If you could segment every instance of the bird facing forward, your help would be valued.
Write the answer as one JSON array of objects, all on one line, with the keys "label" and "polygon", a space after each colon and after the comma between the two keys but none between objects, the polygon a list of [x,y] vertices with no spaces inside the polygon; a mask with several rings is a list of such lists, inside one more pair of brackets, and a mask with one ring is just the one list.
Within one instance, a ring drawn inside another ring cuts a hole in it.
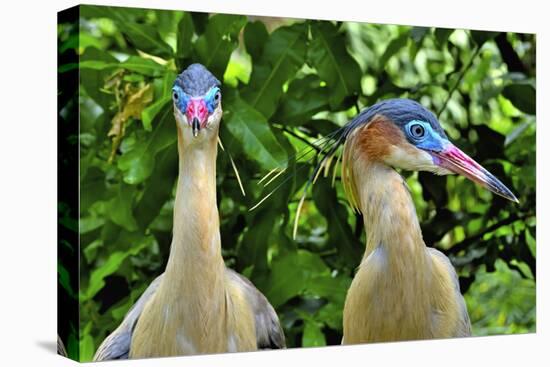
[{"label": "bird facing forward", "polygon": [[98,348],[94,360],[185,355],[192,354],[248,351],[264,348],[283,348],[285,344],[284,336],[275,311],[264,296],[257,290],[249,280],[226,267],[221,252],[221,244],[216,196],[216,161],[219,125],[222,115],[220,82],[201,64],[192,64],[178,76],[174,84],[172,97],[178,137],[179,173],[174,207],[173,236],[168,262],[164,274],[155,279],[125,317],[122,323]]}]

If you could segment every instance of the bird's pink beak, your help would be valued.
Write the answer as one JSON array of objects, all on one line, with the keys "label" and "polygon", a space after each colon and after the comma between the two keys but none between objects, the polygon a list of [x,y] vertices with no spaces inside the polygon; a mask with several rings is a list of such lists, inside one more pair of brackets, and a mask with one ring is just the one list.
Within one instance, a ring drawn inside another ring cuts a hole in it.
[{"label": "bird's pink beak", "polygon": [[187,120],[190,125],[193,129],[193,135],[196,137],[201,128],[205,128],[208,116],[208,110],[205,101],[201,98],[192,98],[188,103],[186,113]]},{"label": "bird's pink beak", "polygon": [[485,187],[496,194],[517,203],[519,202],[513,193],[498,179],[479,164],[450,142],[445,145],[444,149],[438,152],[433,151],[431,152],[434,157],[434,163],[454,173],[462,175],[475,182]]}]

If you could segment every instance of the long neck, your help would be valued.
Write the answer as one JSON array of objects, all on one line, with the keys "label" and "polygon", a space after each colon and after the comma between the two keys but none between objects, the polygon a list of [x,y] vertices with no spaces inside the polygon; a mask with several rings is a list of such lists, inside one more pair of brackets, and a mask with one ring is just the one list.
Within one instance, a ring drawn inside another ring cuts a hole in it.
[{"label": "long neck", "polygon": [[363,214],[367,240],[365,254],[348,292],[344,309],[344,343],[358,343],[417,339],[429,337],[431,329],[426,327],[430,322],[432,315],[430,311],[431,268],[431,261],[422,237],[414,206],[403,179],[391,168],[381,163],[360,158],[353,161],[353,178],[358,204]]},{"label": "long neck", "polygon": [[363,214],[367,240],[364,258],[366,259],[373,251],[379,248],[383,250],[387,258],[390,269],[400,272],[417,271],[418,267],[414,266],[426,261],[426,249],[422,236],[415,208],[406,184],[401,176],[392,168],[382,163],[363,158],[357,160],[354,164],[354,179],[357,190],[360,208]]},{"label": "long neck", "polygon": [[193,144],[186,142],[178,128],[179,174],[174,208],[173,237],[170,253],[165,275],[171,288],[170,292],[180,299],[183,294],[191,294],[195,300],[200,301],[202,292],[208,298],[223,285],[221,281],[224,267],[223,259],[221,253],[221,245],[219,229],[219,220],[216,199],[216,167],[217,143],[215,139],[197,144]]}]

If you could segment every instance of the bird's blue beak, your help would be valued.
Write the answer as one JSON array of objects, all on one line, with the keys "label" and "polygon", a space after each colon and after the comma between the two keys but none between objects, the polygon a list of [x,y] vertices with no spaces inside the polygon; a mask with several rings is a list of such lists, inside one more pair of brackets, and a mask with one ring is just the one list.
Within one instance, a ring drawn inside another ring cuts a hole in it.
[{"label": "bird's blue beak", "polygon": [[429,150],[432,156],[435,164],[452,172],[464,176],[473,181],[481,185],[494,193],[514,202],[519,202],[515,196],[503,183],[492,174],[450,142],[445,141],[441,149],[437,150]]}]

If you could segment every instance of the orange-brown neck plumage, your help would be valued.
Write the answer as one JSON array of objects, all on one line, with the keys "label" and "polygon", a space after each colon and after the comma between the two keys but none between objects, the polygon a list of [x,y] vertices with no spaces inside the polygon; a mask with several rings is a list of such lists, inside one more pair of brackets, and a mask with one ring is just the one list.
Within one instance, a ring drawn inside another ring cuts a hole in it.
[{"label": "orange-brown neck plumage", "polygon": [[366,235],[366,251],[347,295],[344,310],[344,334],[343,343],[349,344],[358,343],[466,336],[471,334],[470,324],[464,301],[461,295],[455,271],[448,259],[439,251],[425,246],[413,202],[404,179],[389,165],[410,166],[410,162],[422,162],[427,157],[407,143],[403,134],[396,125],[380,116],[375,116],[368,124],[359,127],[346,139],[342,169],[343,182],[352,204],[363,212]]}]

